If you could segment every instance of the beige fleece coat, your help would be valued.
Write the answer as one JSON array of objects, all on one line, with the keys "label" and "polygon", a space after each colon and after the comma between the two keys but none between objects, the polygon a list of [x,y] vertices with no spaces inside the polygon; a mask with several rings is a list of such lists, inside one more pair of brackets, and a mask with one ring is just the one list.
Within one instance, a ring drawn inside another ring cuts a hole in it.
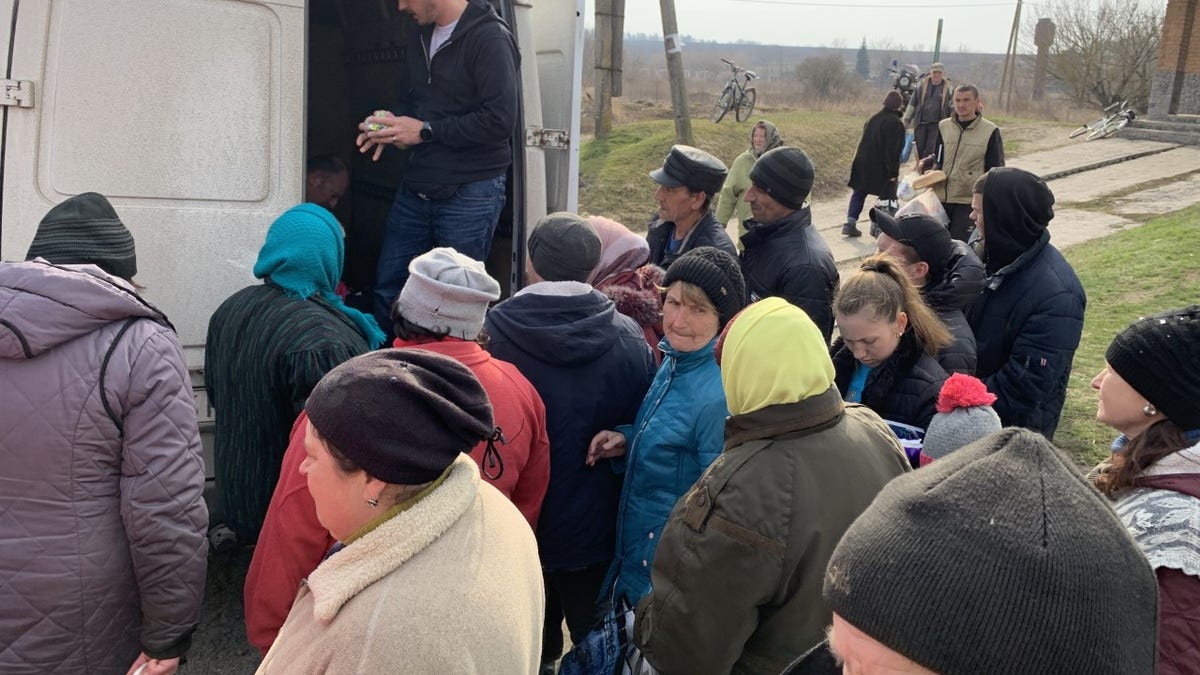
[{"label": "beige fleece coat", "polygon": [[419,502],[325,560],[302,587],[280,634],[258,669],[258,673],[370,673],[451,674],[458,673],[535,674],[539,668],[544,607],[543,587],[534,535],[518,510],[493,487],[481,481],[475,464],[464,454],[454,463],[444,483]]}]

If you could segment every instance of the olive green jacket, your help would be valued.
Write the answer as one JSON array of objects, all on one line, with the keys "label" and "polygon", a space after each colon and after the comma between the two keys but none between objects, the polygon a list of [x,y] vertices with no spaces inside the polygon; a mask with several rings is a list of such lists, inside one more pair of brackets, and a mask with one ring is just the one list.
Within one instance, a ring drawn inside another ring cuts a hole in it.
[{"label": "olive green jacket", "polygon": [[895,436],[874,412],[858,404],[844,404],[835,387],[802,402],[771,406],[727,419],[725,451],[674,508],[663,531],[652,566],[652,592],[637,605],[634,640],[661,675],[721,673],[777,673],[819,641],[832,616],[821,595],[825,567],[839,538],[888,481],[910,469]]}]

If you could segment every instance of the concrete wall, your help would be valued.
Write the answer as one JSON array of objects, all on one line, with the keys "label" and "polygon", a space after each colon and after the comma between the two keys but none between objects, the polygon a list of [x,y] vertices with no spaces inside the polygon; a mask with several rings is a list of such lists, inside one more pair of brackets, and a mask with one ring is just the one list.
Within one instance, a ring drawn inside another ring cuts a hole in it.
[{"label": "concrete wall", "polygon": [[1156,72],[1153,77],[1149,107],[1149,118],[1161,118],[1171,114],[1200,114],[1200,0],[1168,0],[1159,50]]}]

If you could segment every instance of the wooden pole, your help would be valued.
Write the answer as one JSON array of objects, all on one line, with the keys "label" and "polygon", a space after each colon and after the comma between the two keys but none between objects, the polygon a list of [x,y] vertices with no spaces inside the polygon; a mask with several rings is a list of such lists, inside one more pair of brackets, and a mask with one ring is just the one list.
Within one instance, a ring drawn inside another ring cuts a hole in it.
[{"label": "wooden pole", "polygon": [[689,113],[682,56],[682,44],[677,25],[674,0],[660,0],[668,75],[672,96],[677,142],[689,145],[694,144]]},{"label": "wooden pole", "polygon": [[623,47],[625,0],[612,0],[612,24],[611,33],[612,37],[611,62],[612,75],[611,82],[612,97],[621,97],[623,93]]},{"label": "wooden pole", "polygon": [[1004,105],[1006,111],[1011,109],[1012,83],[1015,79],[1016,63],[1016,51],[1019,32],[1019,25],[1022,0],[1017,0],[1012,27],[1011,29],[999,94],[999,102]]},{"label": "wooden pole", "polygon": [[613,32],[612,9],[613,0],[596,0],[595,15],[596,24],[594,45],[595,55],[595,88],[594,133],[597,138],[604,138],[611,132],[612,122],[612,48]]}]

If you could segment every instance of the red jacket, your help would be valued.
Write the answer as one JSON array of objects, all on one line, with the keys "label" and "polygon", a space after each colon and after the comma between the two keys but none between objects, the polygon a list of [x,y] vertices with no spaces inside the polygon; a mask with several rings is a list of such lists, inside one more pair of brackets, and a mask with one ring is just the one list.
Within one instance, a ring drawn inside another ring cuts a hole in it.
[{"label": "red jacket", "polygon": [[[317,520],[315,506],[299,467],[306,456],[303,445],[307,415],[301,412],[293,427],[281,469],[244,585],[245,622],[249,641],[265,654],[274,641],[295,599],[301,580],[315,569],[335,541]],[[447,337],[444,341],[417,344],[396,340],[394,346],[426,349],[456,359],[471,369],[488,393],[494,408],[495,423],[502,431],[507,443],[494,443],[503,463],[503,472],[494,480],[495,469],[484,465],[485,441],[474,448],[469,455],[481,466],[481,476],[511,500],[534,529],[549,480],[549,450],[544,403],[533,387],[510,363],[495,358],[474,343]]]}]

